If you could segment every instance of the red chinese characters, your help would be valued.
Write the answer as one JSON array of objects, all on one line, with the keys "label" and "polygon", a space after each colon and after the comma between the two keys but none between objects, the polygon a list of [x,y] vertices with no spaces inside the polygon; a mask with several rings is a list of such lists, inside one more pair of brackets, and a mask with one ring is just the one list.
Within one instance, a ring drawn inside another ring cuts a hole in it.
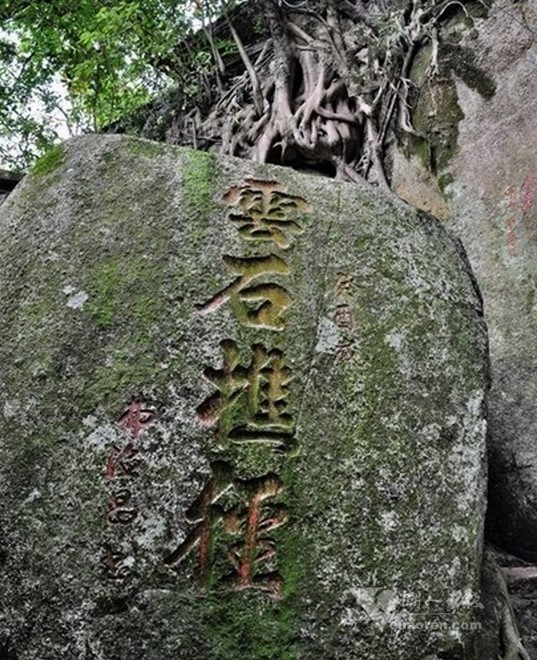
[{"label": "red chinese characters", "polygon": [[[137,519],[138,512],[133,491],[133,483],[138,474],[141,462],[140,451],[136,445],[140,434],[153,420],[156,414],[153,410],[146,407],[140,401],[134,400],[116,422],[123,429],[127,437],[127,441],[121,448],[115,445],[111,447],[106,466],[105,475],[107,487],[109,494],[109,506],[104,518],[109,525],[121,527],[132,523]],[[104,577],[114,580],[122,580],[130,574],[130,563],[124,554],[113,549],[110,544],[105,544],[101,562]]]},{"label": "red chinese characters", "polygon": [[528,226],[529,220],[531,215],[534,211],[535,205],[535,189],[537,181],[535,174],[531,173],[525,177],[523,183],[519,186],[511,185],[507,187],[504,193],[504,205],[506,209],[505,232],[505,240],[509,256],[516,257],[518,253],[520,238],[524,231],[535,230]]},{"label": "red chinese characters", "polygon": [[153,410],[145,407],[140,401],[133,401],[117,421],[118,425],[124,429],[133,440],[137,439],[141,431],[153,421],[155,414]]}]

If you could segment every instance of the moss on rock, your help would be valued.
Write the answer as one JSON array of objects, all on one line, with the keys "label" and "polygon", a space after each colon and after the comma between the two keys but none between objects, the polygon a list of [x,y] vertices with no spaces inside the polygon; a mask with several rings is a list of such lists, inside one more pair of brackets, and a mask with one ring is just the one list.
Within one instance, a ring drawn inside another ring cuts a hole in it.
[{"label": "moss on rock", "polygon": [[[421,598],[426,611],[477,585],[484,504],[484,428],[482,404],[487,383],[486,340],[479,299],[458,248],[437,223],[374,191],[277,168],[116,136],[80,138],[66,144],[64,160],[44,189],[40,177],[29,177],[0,213],[0,330],[6,338],[0,353],[4,416],[0,420],[0,524],[10,551],[4,565],[0,639],[8,631],[21,659],[35,660],[61,653],[68,660],[90,651],[110,660],[121,657],[279,660],[305,657],[415,660],[418,645],[425,655],[466,643],[470,609],[448,612],[449,630],[419,631],[410,626],[416,615],[403,606],[403,594]],[[252,178],[259,182],[245,215],[238,223],[237,188]],[[128,425],[132,402],[144,403],[150,423],[135,435]],[[113,522],[119,499],[136,513],[123,523]],[[279,204],[280,195],[293,195],[298,211],[280,204],[269,217],[266,206]],[[383,610],[375,593],[392,594],[391,609]],[[273,238],[275,227],[291,240],[287,248]],[[117,455],[126,459],[119,477],[114,470]],[[205,546],[195,532],[210,536]]]},{"label": "moss on rock", "polygon": [[32,173],[37,176],[43,176],[53,171],[61,166],[65,160],[66,154],[64,146],[60,144],[52,147],[47,151],[37,160],[32,169]]}]

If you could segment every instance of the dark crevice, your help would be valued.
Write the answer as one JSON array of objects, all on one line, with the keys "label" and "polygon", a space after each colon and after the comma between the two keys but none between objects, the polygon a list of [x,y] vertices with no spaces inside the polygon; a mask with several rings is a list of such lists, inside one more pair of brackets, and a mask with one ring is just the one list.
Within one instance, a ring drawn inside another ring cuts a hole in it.
[{"label": "dark crevice", "polygon": [[336,178],[336,168],[334,164],[328,161],[320,161],[316,162],[307,160],[302,162],[298,161],[294,163],[285,163],[285,165],[289,166],[296,170],[324,176],[330,178]]},{"label": "dark crevice", "polygon": [[[109,615],[116,615],[128,611],[129,607],[129,600],[127,596],[123,597],[115,598],[102,598],[97,601],[94,613],[95,617],[103,617]],[[0,655],[0,660],[3,660],[1,656]],[[7,659],[11,660],[11,658]]]},{"label": "dark crevice", "polygon": [[13,647],[9,638],[0,639],[0,660],[17,660],[17,655],[15,650]]}]

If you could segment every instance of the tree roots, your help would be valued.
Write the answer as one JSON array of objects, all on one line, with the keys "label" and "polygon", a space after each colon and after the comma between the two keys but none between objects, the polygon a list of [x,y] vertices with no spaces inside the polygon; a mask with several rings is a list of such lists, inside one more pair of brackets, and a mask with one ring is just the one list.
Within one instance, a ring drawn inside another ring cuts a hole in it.
[{"label": "tree roots", "polygon": [[[401,131],[413,133],[408,100],[411,87],[409,72],[418,46],[429,42],[433,48],[429,74],[435,76],[438,47],[437,22],[455,0],[372,0],[309,2],[292,7],[274,0],[264,0],[259,7],[269,24],[271,36],[265,40],[258,57],[254,60],[230,21],[229,29],[244,68],[244,74],[226,80],[222,67],[223,58],[217,57],[218,81],[214,96],[176,121],[168,136],[174,142],[199,146],[230,155],[317,171],[343,180],[364,181],[388,188],[389,182],[385,170],[385,148],[396,120]],[[216,47],[213,39],[210,44],[213,53]]]}]

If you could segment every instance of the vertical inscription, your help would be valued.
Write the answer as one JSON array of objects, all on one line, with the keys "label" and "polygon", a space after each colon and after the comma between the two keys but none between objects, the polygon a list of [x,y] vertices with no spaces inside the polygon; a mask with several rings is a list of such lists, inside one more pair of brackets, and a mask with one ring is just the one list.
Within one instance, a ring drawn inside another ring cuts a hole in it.
[{"label": "vertical inscription", "polygon": [[520,236],[523,229],[530,230],[528,224],[535,207],[535,190],[537,178],[532,172],[525,177],[523,182],[520,186],[512,185],[508,186],[504,193],[504,206],[506,210],[505,231],[505,241],[507,249],[509,255],[514,257],[518,255]]},{"label": "vertical inscription", "polygon": [[[133,490],[140,466],[141,460],[140,451],[136,444],[142,431],[154,420],[155,412],[140,401],[134,399],[115,423],[123,430],[126,440],[125,444],[120,447],[113,445],[110,449],[105,470],[105,478],[109,501],[108,509],[105,514],[105,522],[114,527],[121,528],[134,522],[138,515],[138,511]],[[132,573],[132,561],[122,552],[114,548],[112,544],[105,543],[101,557],[101,565],[104,577],[116,581],[122,581]]]},{"label": "vertical inscription", "polygon": [[335,309],[333,313],[333,320],[339,329],[341,334],[341,338],[336,349],[336,358],[345,361],[351,361],[355,356],[354,338],[356,326],[356,321],[354,316],[352,303],[357,290],[353,276],[343,272],[338,272],[336,282],[334,287],[335,303]]},{"label": "vertical inscription", "polygon": [[[226,338],[220,342],[222,360],[220,368],[208,364],[203,371],[203,378],[215,389],[197,406],[196,413],[199,424],[213,430],[216,450],[221,458],[210,464],[210,477],[195,500],[184,514],[190,528],[182,542],[164,558],[165,564],[177,570],[189,556],[196,555],[198,583],[203,590],[215,581],[238,591],[252,589],[265,592],[276,598],[281,597],[283,584],[277,561],[277,542],[274,531],[286,523],[289,517],[282,480],[276,472],[270,472],[245,480],[238,477],[230,453],[230,448],[241,451],[248,447],[263,447],[276,454],[288,457],[296,454],[299,448],[291,408],[291,384],[293,375],[283,350],[267,342],[258,342],[249,347],[249,361],[241,360],[241,347],[234,339]],[[214,313],[227,303],[239,324],[281,334],[286,328],[285,313],[293,303],[292,292],[282,284],[292,273],[284,252],[291,250],[295,238],[304,232],[303,215],[310,207],[304,198],[286,193],[278,182],[248,179],[241,185],[230,188],[223,197],[223,203],[231,208],[226,218],[235,225],[242,239],[256,245],[270,244],[271,252],[248,257],[223,254],[223,263],[234,279],[196,308],[201,315]],[[225,560],[229,569],[214,577],[212,573],[216,559]]]},{"label": "vertical inscription", "polygon": [[517,190],[516,186],[509,186],[504,193],[505,204],[507,209],[507,215],[505,227],[505,240],[508,252],[511,256],[517,256],[517,210],[518,206],[517,201]]}]

